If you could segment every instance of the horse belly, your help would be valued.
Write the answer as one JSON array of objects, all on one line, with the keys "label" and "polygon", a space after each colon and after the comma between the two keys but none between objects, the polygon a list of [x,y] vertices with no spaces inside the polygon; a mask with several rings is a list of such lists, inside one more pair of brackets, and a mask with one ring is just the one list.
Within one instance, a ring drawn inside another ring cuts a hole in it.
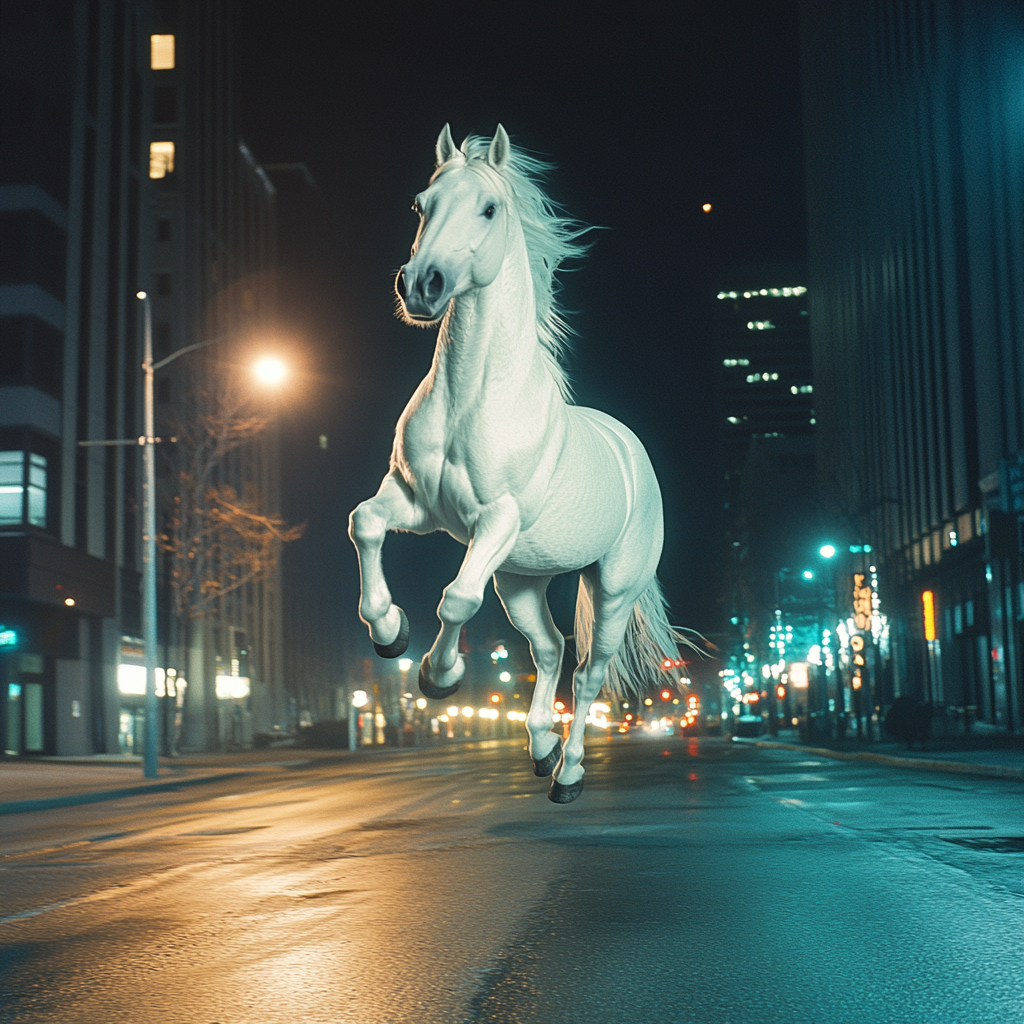
[{"label": "horse belly", "polygon": [[515,546],[502,567],[506,571],[530,575],[548,575],[580,569],[599,560],[618,540],[630,511],[629,489],[631,485],[628,453],[617,451],[615,440],[585,431],[570,430],[564,454],[540,513],[530,526],[521,532]]}]

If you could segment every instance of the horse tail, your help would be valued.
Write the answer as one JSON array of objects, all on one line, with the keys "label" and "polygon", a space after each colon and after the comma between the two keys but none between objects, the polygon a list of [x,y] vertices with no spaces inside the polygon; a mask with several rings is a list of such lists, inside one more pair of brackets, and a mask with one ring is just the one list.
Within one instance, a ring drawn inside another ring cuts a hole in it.
[{"label": "horse tail", "polygon": [[[664,668],[665,659],[678,660],[680,644],[700,652],[700,648],[680,629],[671,625],[668,618],[666,600],[657,577],[653,577],[649,585],[636,601],[619,650],[609,664],[604,685],[617,697],[639,697],[649,688],[663,686],[667,680],[678,689],[679,671],[667,673]],[[575,617],[575,638],[578,660],[582,661],[589,651],[593,636],[594,610],[591,594],[581,576]]]}]

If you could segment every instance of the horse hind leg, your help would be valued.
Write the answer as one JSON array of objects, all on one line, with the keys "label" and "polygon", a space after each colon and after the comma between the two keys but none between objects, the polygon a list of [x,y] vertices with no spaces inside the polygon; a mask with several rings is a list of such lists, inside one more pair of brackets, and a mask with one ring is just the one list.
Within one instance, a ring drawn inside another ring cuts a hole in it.
[{"label": "horse hind leg", "polygon": [[587,587],[594,605],[594,619],[590,646],[582,658],[574,674],[573,685],[574,701],[573,718],[560,763],[554,773],[548,796],[552,802],[565,804],[574,801],[582,792],[584,772],[583,764],[586,718],[604,683],[609,664],[619,651],[632,614],[637,595],[632,591],[619,595],[607,595],[584,576],[580,584]]},{"label": "horse hind leg", "polygon": [[526,725],[530,755],[534,763],[535,776],[549,777],[561,759],[562,741],[552,730],[552,710],[564,652],[564,640],[552,618],[546,598],[546,592],[552,577],[532,577],[497,571],[494,576],[495,589],[513,626],[528,639],[537,674],[531,706]]}]

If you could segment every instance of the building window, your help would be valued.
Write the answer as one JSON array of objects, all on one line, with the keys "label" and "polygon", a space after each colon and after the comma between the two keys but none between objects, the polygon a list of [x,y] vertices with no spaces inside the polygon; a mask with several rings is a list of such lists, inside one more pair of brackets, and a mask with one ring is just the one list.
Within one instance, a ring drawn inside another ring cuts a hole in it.
[{"label": "building window", "polygon": [[0,526],[19,526],[25,523],[40,528],[46,528],[47,490],[47,458],[34,452],[27,454],[23,451],[7,450],[0,452]]},{"label": "building window", "polygon": [[171,347],[171,325],[167,322],[161,322],[154,325],[153,334],[155,352],[158,358],[162,358],[170,353]]},{"label": "building window", "polygon": [[164,124],[174,124],[177,120],[177,103],[176,88],[172,86],[155,86],[153,92],[153,122]]},{"label": "building window", "polygon": [[31,315],[0,316],[0,385],[30,385],[57,397],[61,395],[63,360],[63,334],[49,324]]},{"label": "building window", "polygon": [[171,34],[152,34],[151,39],[151,70],[169,70],[175,68],[175,36]]},{"label": "building window", "polygon": [[150,143],[150,164],[149,175],[151,179],[161,179],[174,171],[175,145],[173,141],[155,141]]}]

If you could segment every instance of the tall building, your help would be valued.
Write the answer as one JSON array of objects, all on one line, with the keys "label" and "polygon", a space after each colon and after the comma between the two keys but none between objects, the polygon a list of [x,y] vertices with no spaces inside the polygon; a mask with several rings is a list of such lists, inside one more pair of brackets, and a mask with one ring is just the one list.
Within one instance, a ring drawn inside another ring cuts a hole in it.
[{"label": "tall building", "polygon": [[[0,7],[0,440],[0,732],[11,755],[138,752],[141,734],[140,651],[140,446],[130,441],[141,434],[142,288],[153,297],[157,359],[218,331],[241,334],[241,324],[267,315],[265,273],[273,264],[273,195],[268,183],[235,135],[231,117],[230,5],[216,0],[198,3],[80,0],[70,3],[3,0]],[[210,654],[193,660],[195,692],[213,693],[217,656],[232,675],[232,636],[251,657],[253,695],[280,679],[279,615],[274,616],[274,575],[220,602],[211,619]],[[219,480],[257,480],[275,508],[273,434],[239,449],[218,468]],[[159,423],[172,424],[171,409],[187,410],[202,368],[212,369],[212,357],[187,365],[183,358],[177,379],[158,375]],[[163,579],[160,666],[174,668],[167,649],[170,593]],[[253,704],[235,697],[229,715],[214,701],[205,719],[227,718],[231,727]],[[172,733],[176,711],[173,686],[162,705]],[[161,481],[165,516],[175,494],[169,476]],[[224,729],[200,738],[206,746],[220,741]],[[273,703],[263,701],[268,729],[274,720]]]},{"label": "tall building", "polygon": [[[860,634],[879,687],[881,705],[902,693],[934,703],[946,725],[974,719],[1009,731],[1024,726],[1024,582],[1020,531],[1024,513],[1024,89],[1024,8],[1001,0],[836,0],[802,4],[801,21],[810,265],[808,293],[814,359],[820,476],[833,529],[861,553],[849,562],[839,591],[851,635]],[[876,611],[858,624],[851,603],[857,572]]]},{"label": "tall building", "polygon": [[814,441],[815,415],[807,305],[806,266],[799,263],[767,263],[727,270],[713,302],[719,370],[718,413],[720,419],[725,551],[722,601],[727,643],[726,672],[758,690],[762,684],[762,665],[777,661],[773,639],[779,627],[779,606],[785,603],[787,615],[794,610],[790,597],[792,575],[805,569],[817,536]]}]

